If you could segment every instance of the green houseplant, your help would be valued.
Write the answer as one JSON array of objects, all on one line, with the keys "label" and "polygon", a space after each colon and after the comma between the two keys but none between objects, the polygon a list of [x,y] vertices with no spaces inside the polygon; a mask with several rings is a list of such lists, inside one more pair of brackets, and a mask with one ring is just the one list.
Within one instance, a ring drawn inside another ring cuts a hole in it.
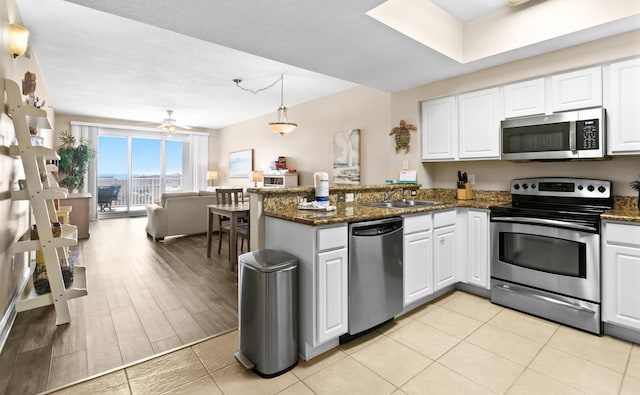
[{"label": "green houseplant", "polygon": [[636,180],[632,182],[631,181],[630,185],[633,189],[639,193],[637,205],[637,206],[640,211],[640,180]]},{"label": "green houseplant", "polygon": [[59,146],[57,151],[60,157],[58,167],[58,171],[60,175],[59,185],[67,188],[70,193],[84,185],[85,177],[88,167],[89,160],[95,156],[95,150],[90,147],[88,140],[82,138],[78,141],[70,132],[64,131],[60,133],[59,138],[62,144]]}]

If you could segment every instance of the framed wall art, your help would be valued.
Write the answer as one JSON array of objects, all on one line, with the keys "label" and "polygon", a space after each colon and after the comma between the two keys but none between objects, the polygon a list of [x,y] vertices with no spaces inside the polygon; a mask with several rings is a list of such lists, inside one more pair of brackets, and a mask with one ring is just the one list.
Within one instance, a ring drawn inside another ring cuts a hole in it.
[{"label": "framed wall art", "polygon": [[253,169],[253,149],[248,149],[241,151],[233,152],[229,153],[229,178],[248,178],[250,174]]},{"label": "framed wall art", "polygon": [[334,134],[333,152],[333,170],[334,184],[339,185],[360,185],[360,129],[352,129],[350,130],[338,132]]}]

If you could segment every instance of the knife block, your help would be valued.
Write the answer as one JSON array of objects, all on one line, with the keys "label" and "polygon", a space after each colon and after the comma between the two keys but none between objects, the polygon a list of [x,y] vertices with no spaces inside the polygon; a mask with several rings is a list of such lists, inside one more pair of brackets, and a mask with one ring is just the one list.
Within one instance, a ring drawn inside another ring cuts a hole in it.
[{"label": "knife block", "polygon": [[458,188],[457,191],[457,199],[460,200],[472,200],[473,198],[473,192],[471,188],[471,184],[468,182],[465,183],[465,188]]}]

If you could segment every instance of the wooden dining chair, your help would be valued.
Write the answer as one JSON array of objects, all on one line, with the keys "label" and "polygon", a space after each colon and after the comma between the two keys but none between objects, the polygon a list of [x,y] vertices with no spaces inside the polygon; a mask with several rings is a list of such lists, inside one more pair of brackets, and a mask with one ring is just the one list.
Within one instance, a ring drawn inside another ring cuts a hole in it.
[{"label": "wooden dining chair", "polygon": [[[237,204],[243,202],[243,188],[218,188],[216,190],[217,204]],[[218,254],[220,255],[221,251],[222,239],[222,234],[225,233],[230,234],[230,218],[219,215],[217,217],[219,232]],[[239,221],[245,220],[244,218]]]},{"label": "wooden dining chair", "polygon": [[248,221],[246,224],[242,224],[236,227],[236,239],[233,244],[237,249],[237,242],[238,238],[243,239],[241,240],[241,244],[240,251],[242,252],[244,248],[244,242],[246,239],[247,243],[247,251],[251,250],[250,249],[250,224]]}]

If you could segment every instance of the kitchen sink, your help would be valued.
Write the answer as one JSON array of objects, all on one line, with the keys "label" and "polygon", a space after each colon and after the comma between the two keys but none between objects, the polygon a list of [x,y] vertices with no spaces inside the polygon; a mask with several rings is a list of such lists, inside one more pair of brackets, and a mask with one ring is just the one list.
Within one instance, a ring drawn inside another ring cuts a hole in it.
[{"label": "kitchen sink", "polygon": [[362,205],[366,206],[386,208],[393,208],[406,209],[423,207],[427,207],[444,204],[441,202],[433,201],[411,200],[396,200],[398,201],[380,202],[362,203]]}]

